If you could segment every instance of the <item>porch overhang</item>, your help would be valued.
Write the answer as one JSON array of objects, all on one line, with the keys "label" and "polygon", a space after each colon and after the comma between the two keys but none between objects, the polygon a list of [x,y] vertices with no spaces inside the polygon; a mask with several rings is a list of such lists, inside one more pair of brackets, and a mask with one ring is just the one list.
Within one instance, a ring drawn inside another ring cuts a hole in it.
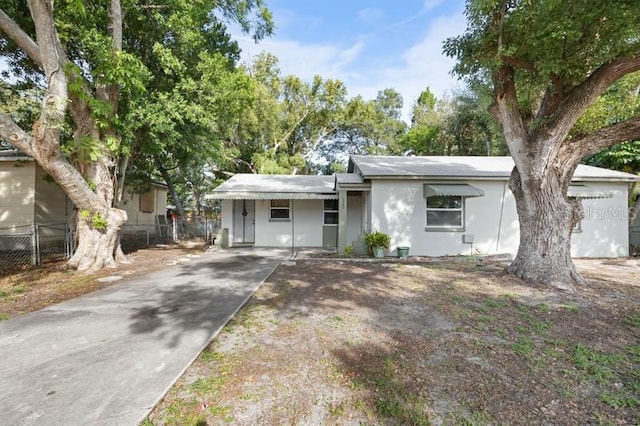
[{"label": "porch overhang", "polygon": [[323,200],[338,199],[338,194],[334,193],[314,193],[292,192],[259,192],[237,191],[231,191],[227,192],[214,192],[205,196],[205,199],[218,200],[285,200]]},{"label": "porch overhang", "polygon": [[449,196],[472,197],[481,197],[485,195],[483,190],[467,184],[424,184],[424,197],[441,196]]},{"label": "porch overhang", "polygon": [[613,194],[611,191],[601,190],[591,187],[584,185],[570,185],[567,192],[567,196],[571,198],[584,199],[591,199],[612,198]]}]

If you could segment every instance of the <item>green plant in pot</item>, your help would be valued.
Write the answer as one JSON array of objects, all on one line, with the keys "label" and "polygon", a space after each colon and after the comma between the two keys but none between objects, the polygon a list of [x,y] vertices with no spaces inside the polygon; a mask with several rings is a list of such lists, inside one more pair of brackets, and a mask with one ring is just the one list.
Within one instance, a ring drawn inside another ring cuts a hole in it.
[{"label": "green plant in pot", "polygon": [[389,235],[379,231],[373,231],[373,232],[365,234],[365,241],[369,254],[375,257],[384,257],[384,250],[390,248],[391,239]]}]

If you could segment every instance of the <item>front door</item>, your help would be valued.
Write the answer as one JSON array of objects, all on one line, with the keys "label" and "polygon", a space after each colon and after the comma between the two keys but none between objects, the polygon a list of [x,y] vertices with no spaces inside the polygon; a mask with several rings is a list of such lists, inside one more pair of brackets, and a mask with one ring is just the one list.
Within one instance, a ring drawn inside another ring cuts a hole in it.
[{"label": "front door", "polygon": [[255,243],[255,200],[234,200],[234,230],[233,239],[234,243]]}]

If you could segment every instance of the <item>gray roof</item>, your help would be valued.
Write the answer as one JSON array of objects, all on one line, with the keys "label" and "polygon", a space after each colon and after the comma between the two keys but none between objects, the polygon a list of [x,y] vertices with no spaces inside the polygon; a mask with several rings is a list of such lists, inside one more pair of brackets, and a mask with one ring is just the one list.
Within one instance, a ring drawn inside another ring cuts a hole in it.
[{"label": "gray roof", "polygon": [[32,161],[33,159],[20,151],[13,149],[0,149],[0,161]]},{"label": "gray roof", "polygon": [[338,184],[360,184],[364,183],[364,178],[363,180],[362,176],[357,173],[336,173],[336,180]]},{"label": "gray roof", "polygon": [[[455,177],[476,179],[487,178],[508,178],[514,166],[513,158],[506,156],[496,157],[448,156],[350,156],[349,172],[359,170],[365,179],[374,178],[457,178]],[[603,180],[640,181],[640,176],[586,165],[579,165],[573,177],[574,180]]]},{"label": "gray roof", "polygon": [[334,176],[316,175],[269,175],[247,174],[237,174],[216,188],[212,193],[207,195],[207,199],[325,199],[336,198],[334,187],[335,180]]}]

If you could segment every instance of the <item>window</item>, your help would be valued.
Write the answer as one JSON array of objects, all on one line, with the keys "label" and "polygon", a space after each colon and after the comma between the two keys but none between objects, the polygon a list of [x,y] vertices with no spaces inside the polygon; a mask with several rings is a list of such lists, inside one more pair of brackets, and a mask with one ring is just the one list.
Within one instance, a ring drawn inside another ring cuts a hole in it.
[{"label": "window", "polygon": [[334,226],[338,224],[338,200],[324,200],[324,225]]},{"label": "window", "polygon": [[459,228],[463,228],[463,207],[464,205],[462,196],[427,196],[426,223],[427,228],[438,229]]},{"label": "window", "polygon": [[154,212],[155,202],[154,191],[153,189],[149,191],[139,195],[139,211],[152,213]]},{"label": "window", "polygon": [[281,220],[285,221],[290,219],[290,200],[271,200],[270,211],[270,220],[276,221]]}]

